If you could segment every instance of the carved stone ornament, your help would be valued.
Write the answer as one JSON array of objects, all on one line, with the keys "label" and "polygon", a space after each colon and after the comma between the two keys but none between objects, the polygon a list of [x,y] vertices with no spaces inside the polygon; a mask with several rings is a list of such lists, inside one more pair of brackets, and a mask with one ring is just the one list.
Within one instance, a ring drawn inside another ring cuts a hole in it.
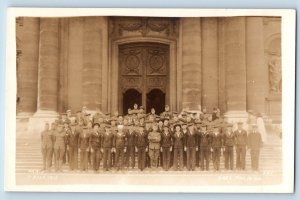
[{"label": "carved stone ornament", "polygon": [[123,18],[117,17],[113,17],[112,16],[110,25],[111,27],[111,33],[117,37],[123,36],[125,32],[135,32],[145,37],[146,36],[151,32],[153,32],[163,34],[166,36],[176,36],[178,33],[177,29],[178,27],[176,18],[171,18],[149,17],[121,17]]},{"label": "carved stone ornament", "polygon": [[269,58],[268,66],[269,72],[269,84],[270,92],[273,93],[281,93],[282,76],[281,61],[280,57],[278,56],[274,56],[274,55]]}]

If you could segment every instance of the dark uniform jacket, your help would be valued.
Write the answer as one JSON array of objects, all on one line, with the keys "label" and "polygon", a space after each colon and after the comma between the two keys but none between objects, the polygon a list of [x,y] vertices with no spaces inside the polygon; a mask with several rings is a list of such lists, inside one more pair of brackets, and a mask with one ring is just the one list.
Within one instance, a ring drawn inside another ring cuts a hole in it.
[{"label": "dark uniform jacket", "polygon": [[135,146],[135,142],[136,132],[134,131],[131,132],[131,134],[129,130],[126,131],[127,144],[125,144],[129,147],[130,145],[130,147]]},{"label": "dark uniform jacket", "polygon": [[234,146],[235,142],[235,136],[233,132],[229,132],[231,133],[225,133],[224,136],[224,146],[226,146],[230,147]]},{"label": "dark uniform jacket", "polygon": [[81,150],[85,150],[89,148],[89,140],[91,129],[83,129],[82,133],[79,134],[78,142],[79,146],[79,147]]},{"label": "dark uniform jacket", "polygon": [[247,144],[247,132],[245,130],[241,130],[241,133],[239,130],[235,130],[237,131],[234,131],[235,139],[235,145],[238,146],[246,146]]},{"label": "dark uniform jacket", "polygon": [[77,130],[71,131],[73,130],[70,130],[67,136],[67,144],[71,147],[77,148],[78,146],[78,142],[79,132]]},{"label": "dark uniform jacket", "polygon": [[186,147],[197,147],[198,145],[198,134],[195,130],[192,134],[189,130],[186,135],[185,144]]},{"label": "dark uniform jacket", "polygon": [[220,132],[217,136],[215,133],[211,133],[211,139],[212,137],[211,143],[211,147],[214,148],[219,148],[223,147],[223,136]]},{"label": "dark uniform jacket", "polygon": [[110,132],[111,133],[103,133],[102,136],[102,141],[101,139],[102,144],[102,148],[112,148],[113,146],[113,139],[114,135]]},{"label": "dark uniform jacket", "polygon": [[167,134],[163,132],[161,135],[161,145],[163,148],[167,148],[172,146],[173,144],[173,137],[171,133],[170,132]]},{"label": "dark uniform jacket", "polygon": [[117,148],[125,148],[126,146],[126,136],[124,132],[122,134],[118,133],[115,134],[114,139],[114,147]]},{"label": "dark uniform jacket", "polygon": [[180,132],[179,136],[178,133],[174,132],[173,137],[173,145],[175,149],[178,148],[183,148],[184,146],[184,136],[182,132]]},{"label": "dark uniform jacket", "polygon": [[90,132],[90,136],[89,143],[91,148],[96,149],[100,149],[101,145],[101,134],[99,132],[95,132],[93,129],[91,133]]},{"label": "dark uniform jacket", "polygon": [[262,144],[262,138],[260,133],[256,131],[257,132],[251,132],[248,137],[248,144],[247,144],[249,148],[253,149],[257,149],[261,148]]},{"label": "dark uniform jacket", "polygon": [[139,133],[137,134],[135,138],[135,143],[136,147],[146,147],[148,145],[148,141],[147,134],[146,132],[141,133],[143,134]]},{"label": "dark uniform jacket", "polygon": [[149,149],[160,149],[161,134],[157,131],[153,131],[149,133],[148,137],[149,145]]},{"label": "dark uniform jacket", "polygon": [[199,135],[199,147],[202,148],[207,148],[211,146],[211,137],[210,133],[206,131],[207,132],[200,132]]}]

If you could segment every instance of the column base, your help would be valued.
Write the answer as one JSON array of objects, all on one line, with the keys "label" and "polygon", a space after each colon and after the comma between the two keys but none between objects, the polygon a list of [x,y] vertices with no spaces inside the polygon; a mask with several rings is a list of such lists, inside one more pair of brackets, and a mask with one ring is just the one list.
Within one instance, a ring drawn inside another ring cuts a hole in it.
[{"label": "column base", "polygon": [[29,120],[28,127],[28,131],[32,133],[40,133],[44,128],[45,122],[47,122],[51,123],[55,121],[59,116],[59,115],[57,112],[53,111],[48,111],[38,110]]},{"label": "column base", "polygon": [[16,117],[17,121],[18,119],[22,120],[23,119],[28,119],[33,116],[34,113],[32,112],[20,112],[16,114],[18,115]]}]

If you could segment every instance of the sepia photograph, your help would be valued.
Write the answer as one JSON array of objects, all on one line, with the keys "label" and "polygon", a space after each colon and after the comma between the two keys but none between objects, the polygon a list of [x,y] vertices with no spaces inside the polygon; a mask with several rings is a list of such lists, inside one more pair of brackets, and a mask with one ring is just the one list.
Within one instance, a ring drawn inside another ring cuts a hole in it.
[{"label": "sepia photograph", "polygon": [[283,10],[135,9],[77,9],[9,8],[8,13],[6,84],[7,95],[5,145],[5,191],[137,192],[214,192],[286,193],[294,191],[294,138],[295,60],[295,10]]}]

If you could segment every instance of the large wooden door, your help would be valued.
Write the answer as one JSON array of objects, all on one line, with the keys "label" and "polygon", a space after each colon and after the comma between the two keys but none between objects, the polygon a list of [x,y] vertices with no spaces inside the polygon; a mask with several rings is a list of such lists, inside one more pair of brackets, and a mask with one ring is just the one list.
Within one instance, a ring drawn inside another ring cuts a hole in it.
[{"label": "large wooden door", "polygon": [[[128,44],[120,45],[119,48],[119,105],[119,111],[123,111],[128,103],[124,101],[124,94],[129,90],[133,89],[137,91],[141,94],[142,98],[141,104],[145,107],[148,112],[153,106],[158,108],[165,105],[168,98],[169,90],[168,92],[169,84],[169,46],[164,44],[156,43],[130,43]],[[158,100],[160,100],[160,106],[156,105],[158,104]],[[160,93],[154,91],[158,91],[159,89]],[[159,108],[158,113],[161,112]]]}]

